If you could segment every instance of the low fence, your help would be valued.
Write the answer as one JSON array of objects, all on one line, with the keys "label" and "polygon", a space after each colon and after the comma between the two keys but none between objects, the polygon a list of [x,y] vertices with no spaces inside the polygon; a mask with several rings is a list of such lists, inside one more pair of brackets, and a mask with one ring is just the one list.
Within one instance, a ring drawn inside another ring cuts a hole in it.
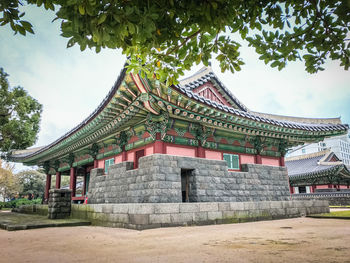
[{"label": "low fence", "polygon": [[323,192],[313,193],[293,194],[292,197],[293,200],[326,200],[328,201],[330,206],[345,206],[350,205],[350,192],[344,192],[346,191],[342,192]]}]

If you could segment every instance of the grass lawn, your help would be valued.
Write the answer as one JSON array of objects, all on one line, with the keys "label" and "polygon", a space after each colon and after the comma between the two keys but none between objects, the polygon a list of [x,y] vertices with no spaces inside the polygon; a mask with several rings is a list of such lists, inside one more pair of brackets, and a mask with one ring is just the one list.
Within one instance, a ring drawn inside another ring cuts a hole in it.
[{"label": "grass lawn", "polygon": [[4,208],[0,209],[0,211],[11,211],[13,209],[11,208]]},{"label": "grass lawn", "polygon": [[348,211],[335,211],[328,213],[320,214],[310,215],[310,217],[323,218],[333,218],[346,219],[350,219],[350,210],[346,210]]}]

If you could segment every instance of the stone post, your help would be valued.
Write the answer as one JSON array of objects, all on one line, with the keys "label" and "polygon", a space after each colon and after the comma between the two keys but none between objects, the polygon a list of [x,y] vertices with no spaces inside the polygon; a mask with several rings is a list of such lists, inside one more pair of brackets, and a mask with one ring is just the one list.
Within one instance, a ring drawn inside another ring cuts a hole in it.
[{"label": "stone post", "polygon": [[48,213],[48,218],[51,219],[60,219],[69,217],[71,212],[71,192],[73,192],[69,189],[51,189],[49,192]]}]

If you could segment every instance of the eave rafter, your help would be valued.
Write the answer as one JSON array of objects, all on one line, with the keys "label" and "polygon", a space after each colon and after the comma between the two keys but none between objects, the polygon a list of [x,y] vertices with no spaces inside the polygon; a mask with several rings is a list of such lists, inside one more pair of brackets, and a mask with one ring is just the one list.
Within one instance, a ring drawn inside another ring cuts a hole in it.
[{"label": "eave rafter", "polygon": [[142,107],[142,103],[139,102],[141,95],[136,86],[132,82],[132,78],[128,75],[126,75],[124,80],[109,101],[96,116],[68,137],[57,144],[44,151],[26,159],[25,162],[29,164],[41,163],[47,160],[58,159],[70,152],[74,151],[78,151],[83,147],[99,140],[103,137],[114,132],[132,117],[135,117],[137,121],[147,115],[148,112]]},{"label": "eave rafter", "polygon": [[[88,136],[83,140],[79,141],[60,151],[54,154],[47,156],[41,160],[44,160],[42,161],[61,158],[71,152],[77,151],[84,147],[100,140],[107,137],[116,132],[120,129],[124,128],[125,124],[139,112],[139,109],[133,105],[129,105],[131,106],[123,112],[120,117],[111,121],[106,125],[102,128],[96,131]],[[144,113],[141,118],[138,118],[138,121],[142,121],[146,116]],[[129,114],[125,114],[127,111]]]}]

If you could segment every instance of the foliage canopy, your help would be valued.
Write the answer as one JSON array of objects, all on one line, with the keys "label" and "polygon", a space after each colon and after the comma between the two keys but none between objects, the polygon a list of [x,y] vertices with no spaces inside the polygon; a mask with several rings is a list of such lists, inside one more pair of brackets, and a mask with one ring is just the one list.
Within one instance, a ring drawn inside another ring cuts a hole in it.
[{"label": "foliage canopy", "polygon": [[45,187],[45,178],[46,178],[45,174],[41,173],[40,171],[32,170],[25,170],[20,172],[16,175],[20,184],[22,188],[20,192],[20,196],[27,196],[30,198],[38,198],[43,196],[44,195]]},{"label": "foliage canopy", "polygon": [[18,179],[14,173],[13,174],[14,167],[8,163],[3,162],[0,158],[0,194],[2,198],[7,199],[11,199],[15,197],[19,192],[21,188]]},{"label": "foliage canopy", "polygon": [[34,144],[36,140],[36,136],[39,130],[39,125],[42,109],[42,105],[33,98],[21,87],[16,87],[10,88],[9,83],[7,79],[8,75],[1,67],[0,69],[0,152],[8,152],[13,149],[24,149]]},{"label": "foliage canopy", "polygon": [[[128,58],[129,70],[151,76],[155,73],[158,78],[163,81],[168,80],[168,86],[172,83],[195,63],[207,65],[214,55],[219,62],[222,70],[239,71],[243,62],[239,53],[240,41],[247,41],[256,51],[265,63],[280,70],[285,67],[288,61],[304,60],[307,72],[312,73],[323,70],[322,66],[327,58],[339,61],[346,71],[350,65],[350,45],[349,41],[350,17],[350,0],[306,0],[302,1],[290,0],[281,1],[197,0],[158,0],[154,1],[136,0],[132,1],[114,0],[24,0],[27,4],[43,5],[46,9],[57,10],[55,19],[61,19],[62,36],[68,38],[68,47],[78,44],[81,50],[94,47],[98,53],[102,48],[121,48]],[[19,11],[19,0],[3,0],[0,9],[3,16],[0,20],[0,25],[10,24],[13,30],[22,34],[33,33],[32,25],[23,19],[24,14]]]}]

